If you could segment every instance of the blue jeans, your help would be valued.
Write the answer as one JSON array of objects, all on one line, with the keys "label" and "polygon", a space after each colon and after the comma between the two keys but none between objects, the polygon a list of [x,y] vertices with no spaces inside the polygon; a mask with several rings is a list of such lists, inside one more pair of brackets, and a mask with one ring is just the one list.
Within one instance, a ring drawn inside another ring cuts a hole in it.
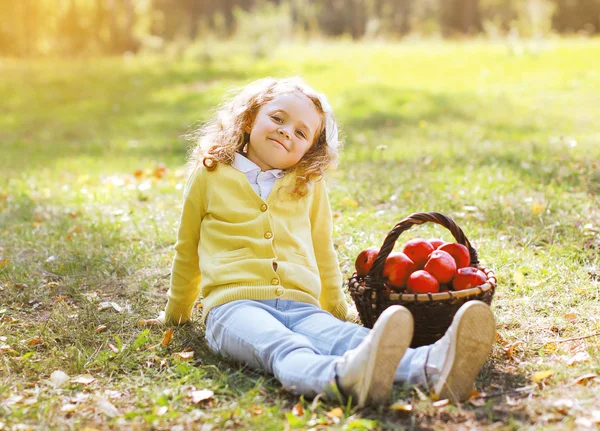
[{"label": "blue jeans", "polygon": [[[310,397],[323,393],[332,396],[335,392],[336,366],[345,352],[358,346],[370,330],[355,323],[339,320],[329,313],[311,304],[286,300],[260,300],[241,300],[230,302],[213,308],[209,313],[206,323],[206,339],[211,350],[222,355],[273,375],[290,391]],[[395,382],[414,384],[423,383],[424,376],[423,369],[428,346],[415,349],[408,349],[397,368]]]}]

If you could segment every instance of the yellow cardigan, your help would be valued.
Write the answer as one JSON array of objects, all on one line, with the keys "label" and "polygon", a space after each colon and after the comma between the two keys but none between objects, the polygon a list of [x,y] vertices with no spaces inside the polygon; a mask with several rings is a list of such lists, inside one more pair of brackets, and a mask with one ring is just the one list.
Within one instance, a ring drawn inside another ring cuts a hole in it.
[{"label": "yellow cardigan", "polygon": [[214,306],[241,299],[258,300],[278,299],[305,302],[319,306],[344,320],[349,310],[342,289],[342,278],[332,240],[332,217],[324,181],[313,182],[309,195],[299,199],[290,195],[287,188],[294,184],[295,174],[289,173],[276,181],[270,195],[265,201],[253,190],[245,174],[228,165],[220,164],[213,172],[200,165],[190,177],[184,190],[184,203],[179,227],[165,316],[166,322],[181,323],[190,319],[194,302],[202,292],[203,321]]}]

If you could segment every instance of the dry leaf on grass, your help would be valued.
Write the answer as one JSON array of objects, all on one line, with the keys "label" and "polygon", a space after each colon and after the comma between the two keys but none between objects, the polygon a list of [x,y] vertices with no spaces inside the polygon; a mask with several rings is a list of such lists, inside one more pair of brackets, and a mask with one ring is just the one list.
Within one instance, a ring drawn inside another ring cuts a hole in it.
[{"label": "dry leaf on grass", "polygon": [[0,354],[6,353],[15,354],[15,355],[19,353],[10,347],[12,346],[2,343],[4,344],[0,344]]},{"label": "dry leaf on grass", "polygon": [[440,400],[433,403],[433,407],[438,408],[444,407],[450,404],[450,401],[447,399],[442,399],[444,400]]},{"label": "dry leaf on grass", "polygon": [[197,404],[201,402],[212,398],[214,394],[213,390],[203,389],[201,390],[197,390],[191,391],[189,395],[192,399],[192,403]]},{"label": "dry leaf on grass", "polygon": [[172,354],[173,358],[177,359],[186,360],[190,360],[194,358],[194,352],[192,351],[185,351],[184,349],[184,351]]},{"label": "dry leaf on grass", "polygon": [[514,357],[515,351],[518,345],[522,343],[519,340],[508,345],[504,348],[504,351],[506,355],[509,359],[514,359]]},{"label": "dry leaf on grass", "polygon": [[125,308],[114,302],[104,301],[106,302],[102,302],[98,305],[98,309],[99,311],[108,310],[113,310],[120,313],[126,310],[125,309]]},{"label": "dry leaf on grass", "polygon": [[99,325],[96,329],[96,333],[100,333],[105,331],[107,328],[107,326],[105,325]]},{"label": "dry leaf on grass", "polygon": [[110,343],[108,343],[108,347],[111,351],[115,353],[119,353],[119,349],[117,347]]},{"label": "dry leaf on grass", "polygon": [[401,401],[397,401],[390,406],[389,409],[392,410],[404,413],[407,413],[412,412],[413,408],[413,404],[407,403]]},{"label": "dry leaf on grass", "polygon": [[573,365],[577,363],[584,363],[589,362],[591,358],[588,352],[584,351],[583,352],[579,352],[567,360],[567,365]]},{"label": "dry leaf on grass", "polygon": [[263,414],[264,413],[263,408],[257,405],[252,405],[249,410],[251,414],[255,416],[259,416]]},{"label": "dry leaf on grass", "polygon": [[60,411],[64,413],[71,413],[77,409],[77,405],[76,404],[66,403],[68,404],[64,404],[61,408]]},{"label": "dry leaf on grass", "polygon": [[343,412],[342,408],[338,407],[335,408],[326,413],[326,416],[330,418],[338,418],[338,419],[342,417],[344,412]]},{"label": "dry leaf on grass", "polygon": [[141,320],[137,322],[137,325],[142,326],[160,326],[164,324],[158,319],[155,318],[151,319]]},{"label": "dry leaf on grass", "polygon": [[71,377],[61,370],[56,370],[52,372],[50,376],[50,380],[54,387],[57,388],[64,386],[70,379],[70,378]]},{"label": "dry leaf on grass", "polygon": [[40,336],[36,336],[29,340],[28,340],[26,344],[31,346],[43,343],[44,341]]},{"label": "dry leaf on grass", "polygon": [[109,401],[102,397],[98,397],[96,400],[96,406],[97,410],[109,417],[114,418],[120,414],[117,408]]},{"label": "dry leaf on grass", "polygon": [[86,385],[91,383],[95,381],[96,379],[92,376],[89,374],[85,374],[76,377],[70,380],[74,383],[78,383]]},{"label": "dry leaf on grass", "polygon": [[587,374],[586,374],[579,377],[572,382],[572,384],[584,384],[591,380],[592,380],[598,377],[597,374],[591,373]]},{"label": "dry leaf on grass", "polygon": [[303,406],[301,402],[298,402],[292,409],[292,414],[295,416],[300,417],[304,416],[304,410]]},{"label": "dry leaf on grass", "polygon": [[173,336],[173,329],[170,328],[163,332],[163,338],[161,344],[162,346],[166,346],[170,344],[172,340]]},{"label": "dry leaf on grass", "polygon": [[534,383],[538,383],[542,381],[555,374],[555,370],[544,370],[546,371],[541,371],[533,373],[533,381]]}]

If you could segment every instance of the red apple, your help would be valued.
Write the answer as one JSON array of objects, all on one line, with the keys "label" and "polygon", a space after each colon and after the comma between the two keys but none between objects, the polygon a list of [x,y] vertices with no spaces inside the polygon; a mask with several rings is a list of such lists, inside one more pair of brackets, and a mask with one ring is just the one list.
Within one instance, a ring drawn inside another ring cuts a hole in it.
[{"label": "red apple", "polygon": [[438,248],[446,242],[442,240],[437,238],[432,238],[427,241],[433,246],[434,250]]},{"label": "red apple", "polygon": [[434,250],[431,254],[429,259],[423,268],[428,272],[441,284],[447,283],[451,281],[457,269],[454,259],[450,254],[442,250]]},{"label": "red apple", "polygon": [[384,265],[383,275],[387,280],[390,287],[394,290],[399,291],[405,287],[408,277],[416,270],[414,262],[405,254],[400,252],[392,252],[387,258]]},{"label": "red apple", "polygon": [[476,268],[472,267],[464,267],[458,269],[456,273],[452,282],[453,288],[458,291],[471,288],[482,285],[486,282],[487,278],[486,274],[482,271]]},{"label": "red apple", "polygon": [[430,254],[434,251],[433,247],[427,240],[419,238],[415,238],[407,241],[403,248],[402,252],[406,254],[414,263],[417,269],[422,269],[428,259]]},{"label": "red apple", "polygon": [[358,277],[364,277],[367,275],[373,264],[375,259],[379,253],[380,248],[376,247],[370,247],[360,252],[355,262],[355,266]]},{"label": "red apple", "polygon": [[407,287],[411,293],[437,293],[440,288],[438,281],[430,274],[424,270],[417,270],[410,275],[407,281]]},{"label": "red apple", "polygon": [[469,266],[470,262],[470,256],[469,251],[467,247],[461,244],[457,243],[445,243],[437,249],[442,250],[450,254],[454,259],[456,263],[457,268],[461,268]]}]

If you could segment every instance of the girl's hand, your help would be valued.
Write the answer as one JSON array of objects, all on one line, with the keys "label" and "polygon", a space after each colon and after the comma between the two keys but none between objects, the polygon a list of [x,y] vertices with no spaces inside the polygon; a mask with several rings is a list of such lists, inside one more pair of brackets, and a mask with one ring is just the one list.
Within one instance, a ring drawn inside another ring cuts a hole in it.
[{"label": "girl's hand", "polygon": [[143,326],[154,326],[165,325],[165,312],[163,311],[162,310],[157,318],[149,319],[138,322],[138,324],[142,325]]}]

